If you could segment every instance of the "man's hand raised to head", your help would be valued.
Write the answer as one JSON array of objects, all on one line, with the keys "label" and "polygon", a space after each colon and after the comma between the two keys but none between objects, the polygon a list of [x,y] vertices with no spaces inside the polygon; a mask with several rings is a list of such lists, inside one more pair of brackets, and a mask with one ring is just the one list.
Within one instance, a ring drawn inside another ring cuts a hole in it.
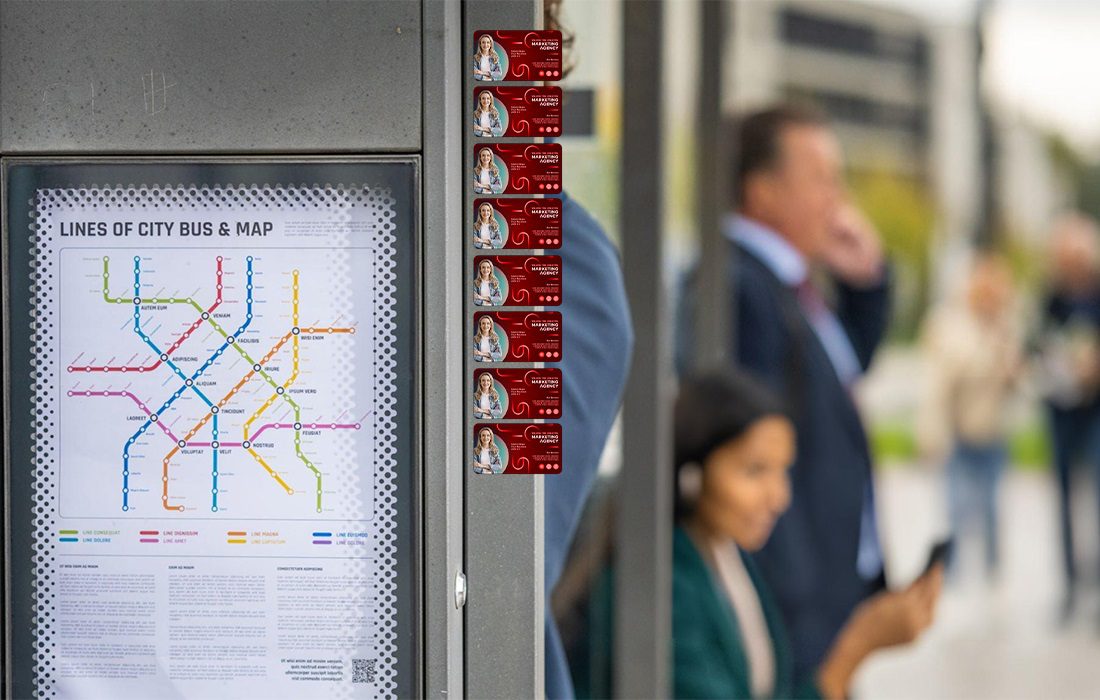
[{"label": "man's hand raised to head", "polygon": [[839,208],[830,231],[829,240],[823,251],[821,259],[829,271],[845,283],[858,287],[867,287],[878,283],[882,278],[884,270],[884,257],[879,234],[871,223],[854,205],[847,203]]}]

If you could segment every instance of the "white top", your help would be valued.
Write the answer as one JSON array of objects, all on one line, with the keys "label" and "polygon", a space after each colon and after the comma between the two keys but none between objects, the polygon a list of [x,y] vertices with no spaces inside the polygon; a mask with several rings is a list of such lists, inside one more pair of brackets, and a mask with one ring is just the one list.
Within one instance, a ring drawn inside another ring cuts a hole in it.
[{"label": "white top", "polygon": [[480,58],[480,71],[491,72],[491,60],[489,56],[482,55]]},{"label": "white top", "polygon": [[721,582],[735,613],[749,669],[751,691],[754,698],[771,697],[774,691],[776,670],[773,644],[758,593],[744,564],[736,545],[728,541],[713,541],[712,552]]},{"label": "white top", "polygon": [[479,292],[483,297],[489,297],[491,293],[490,282],[482,280],[480,283]]},{"label": "white top", "polygon": [[490,346],[490,341],[487,335],[481,339],[479,346],[480,351],[485,353],[489,353],[491,349]]},{"label": "white top", "polygon": [[491,182],[491,176],[490,172],[487,168],[481,170],[479,177],[480,184],[484,186],[489,186]]},{"label": "white top", "polygon": [[487,243],[491,241],[491,231],[489,223],[480,223],[479,236],[483,241]]},{"label": "white top", "polygon": [[489,129],[491,125],[491,113],[487,112],[482,112],[480,116],[480,126],[484,129]]},{"label": "white top", "polygon": [[490,455],[490,450],[484,448],[480,450],[479,461],[484,464],[488,466],[491,462]]},{"label": "white top", "polygon": [[490,400],[491,398],[489,394],[485,393],[481,395],[479,402],[481,410],[486,411],[490,411]]}]

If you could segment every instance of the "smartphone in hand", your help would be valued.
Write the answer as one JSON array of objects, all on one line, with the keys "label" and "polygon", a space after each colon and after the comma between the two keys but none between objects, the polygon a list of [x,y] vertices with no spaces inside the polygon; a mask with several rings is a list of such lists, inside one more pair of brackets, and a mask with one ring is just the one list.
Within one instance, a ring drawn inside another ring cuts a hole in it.
[{"label": "smartphone in hand", "polygon": [[925,575],[938,563],[945,561],[950,555],[953,550],[954,544],[954,537],[948,537],[936,542],[929,551],[927,562],[921,575]]}]

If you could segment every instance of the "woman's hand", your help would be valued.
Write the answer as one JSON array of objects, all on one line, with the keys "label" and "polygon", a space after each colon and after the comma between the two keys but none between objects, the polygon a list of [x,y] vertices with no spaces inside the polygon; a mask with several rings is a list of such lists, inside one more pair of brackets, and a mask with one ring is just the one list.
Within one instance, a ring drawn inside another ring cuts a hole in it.
[{"label": "woman's hand", "polygon": [[866,600],[857,607],[840,633],[818,671],[818,688],[827,699],[845,698],[854,672],[867,656],[879,649],[912,643],[931,625],[943,582],[943,564],[939,563],[902,591],[884,591]]}]

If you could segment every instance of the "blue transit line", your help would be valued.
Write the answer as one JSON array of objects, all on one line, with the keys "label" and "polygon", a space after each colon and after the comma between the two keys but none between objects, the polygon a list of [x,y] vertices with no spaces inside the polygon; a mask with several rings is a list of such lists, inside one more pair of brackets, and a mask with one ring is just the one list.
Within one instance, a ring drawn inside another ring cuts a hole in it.
[{"label": "blue transit line", "polygon": [[[140,256],[134,256],[134,330],[150,348],[156,352],[162,362],[168,365],[178,377],[184,380],[184,384],[171,395],[154,414],[150,416],[128,440],[123,450],[123,510],[128,511],[129,449],[136,441],[182,394],[188,388],[196,393],[214,415],[214,441],[217,439],[217,415],[219,408],[199,389],[195,385],[195,380],[202,375],[235,339],[241,333],[250,325],[252,318],[253,297],[252,292],[252,256],[247,257],[246,319],[233,335],[228,336],[221,345],[193,375],[187,377],[179,368],[141,329],[140,308],[141,304],[140,289]],[[216,510],[217,458],[217,449],[214,449],[213,486],[214,505],[212,509]]]},{"label": "blue transit line", "polygon": [[217,501],[218,493],[218,454],[219,448],[218,437],[219,433],[218,426],[218,415],[213,413],[212,420],[212,439],[211,448],[213,457],[212,476],[212,505],[211,510],[216,513],[218,509]]}]

